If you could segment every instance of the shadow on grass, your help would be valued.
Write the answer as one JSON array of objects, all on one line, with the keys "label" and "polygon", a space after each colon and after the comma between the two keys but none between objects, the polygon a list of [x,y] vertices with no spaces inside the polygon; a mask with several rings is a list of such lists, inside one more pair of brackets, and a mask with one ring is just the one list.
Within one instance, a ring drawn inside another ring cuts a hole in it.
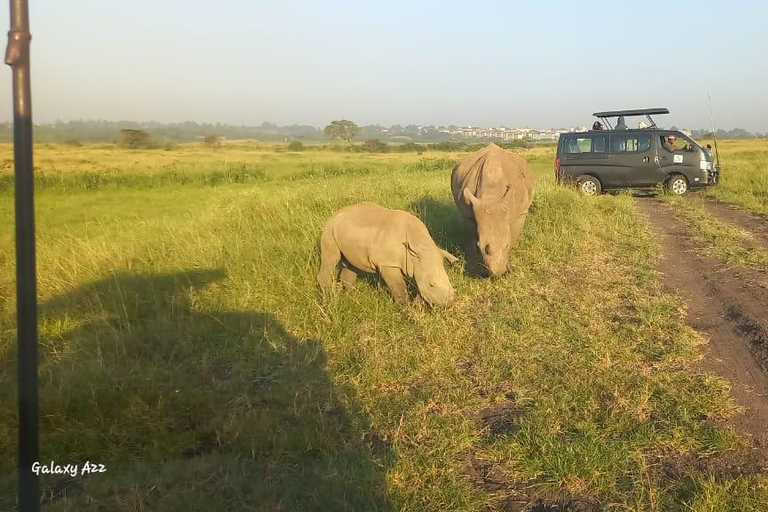
[{"label": "shadow on grass", "polygon": [[[108,472],[74,478],[46,477],[41,481],[48,510],[253,510],[393,510],[386,493],[385,471],[392,458],[389,444],[372,432],[351,391],[335,386],[326,369],[326,355],[319,341],[295,337],[268,311],[206,311],[198,305],[201,291],[222,286],[223,270],[211,269],[160,275],[117,274],[54,298],[40,307],[47,337],[41,337],[41,460],[65,464],[101,463]],[[6,389],[0,401],[0,422],[12,423],[14,401]],[[50,326],[67,321],[78,326],[54,336]],[[11,474],[13,455],[3,454],[2,473]],[[7,482],[0,496],[11,490],[14,482]]]},{"label": "shadow on grass", "polygon": [[482,257],[475,243],[471,241],[468,231],[453,201],[441,201],[429,196],[425,196],[409,204],[410,210],[424,222],[437,245],[458,256],[463,256],[466,264],[465,269],[466,274],[471,277],[482,277],[486,275],[485,268],[482,263]]}]

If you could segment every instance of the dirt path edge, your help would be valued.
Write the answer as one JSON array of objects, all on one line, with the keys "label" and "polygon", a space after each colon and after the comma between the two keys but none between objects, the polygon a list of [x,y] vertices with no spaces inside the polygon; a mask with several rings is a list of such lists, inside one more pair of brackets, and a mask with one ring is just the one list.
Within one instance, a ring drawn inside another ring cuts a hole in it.
[{"label": "dirt path edge", "polygon": [[686,321],[693,328],[708,335],[709,339],[701,365],[704,370],[725,377],[732,385],[731,394],[744,409],[743,413],[734,418],[735,427],[750,438],[752,449],[763,461],[768,462],[768,290],[758,284],[761,277],[753,271],[728,267],[703,253],[690,238],[682,221],[678,219],[669,207],[656,197],[636,198],[637,210],[647,216],[650,226],[660,239],[661,251],[659,265],[665,289],[682,297],[688,307]]}]

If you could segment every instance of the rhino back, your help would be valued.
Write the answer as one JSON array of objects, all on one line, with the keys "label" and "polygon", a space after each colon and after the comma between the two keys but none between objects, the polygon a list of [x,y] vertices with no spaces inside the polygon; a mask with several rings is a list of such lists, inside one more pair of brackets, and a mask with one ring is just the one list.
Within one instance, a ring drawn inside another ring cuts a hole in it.
[{"label": "rhino back", "polygon": [[436,244],[425,224],[417,217],[407,212],[401,212],[404,214],[403,219],[403,223],[406,227],[407,238],[407,242],[423,248],[424,249],[439,252]]},{"label": "rhino back", "polygon": [[362,203],[341,209],[335,217],[334,236],[342,254],[354,267],[367,272],[375,272],[379,266],[400,266],[404,257],[405,247],[403,246],[408,220],[404,215],[408,213],[382,207],[373,203]]}]

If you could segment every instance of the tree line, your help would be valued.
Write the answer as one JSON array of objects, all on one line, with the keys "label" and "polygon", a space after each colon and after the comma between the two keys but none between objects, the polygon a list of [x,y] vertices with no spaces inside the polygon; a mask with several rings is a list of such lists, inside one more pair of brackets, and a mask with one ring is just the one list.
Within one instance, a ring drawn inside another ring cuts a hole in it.
[{"label": "tree line", "polygon": [[[146,133],[153,143],[160,146],[169,143],[203,142],[207,137],[214,136],[220,140],[231,139],[247,139],[268,142],[288,142],[295,140],[306,142],[326,142],[330,139],[336,138],[334,133],[318,127],[297,124],[281,126],[267,121],[256,126],[241,126],[218,123],[201,123],[193,122],[171,123],[118,121],[88,120],[74,120],[43,124],[36,124],[33,129],[34,142],[47,143],[121,143],[125,137],[124,130],[140,131]],[[361,126],[348,122],[356,127],[353,138],[377,138],[391,142],[401,141],[438,142],[452,138],[436,131],[420,131],[418,125],[392,126],[391,130],[379,125]],[[11,142],[13,138],[13,129],[11,121],[0,125],[0,142]]]},{"label": "tree line", "polygon": [[[393,125],[389,127],[378,125],[359,126],[351,121],[342,119],[333,121],[323,128],[306,125],[295,125],[279,126],[273,123],[265,122],[257,126],[238,126],[234,125],[190,122],[176,123],[143,123],[124,121],[85,121],[81,120],[35,125],[33,131],[35,141],[41,143],[113,143],[136,147],[157,147],[175,143],[200,142],[215,146],[225,139],[248,139],[269,142],[284,142],[299,141],[304,143],[323,142],[334,139],[349,144],[355,141],[377,140],[386,143],[435,143],[464,140],[434,128],[414,125]],[[729,130],[716,130],[717,137],[723,139],[741,139],[765,136],[739,128]],[[13,142],[13,128],[11,122],[0,125],[0,142]],[[691,130],[694,138],[711,138],[712,130]]]}]

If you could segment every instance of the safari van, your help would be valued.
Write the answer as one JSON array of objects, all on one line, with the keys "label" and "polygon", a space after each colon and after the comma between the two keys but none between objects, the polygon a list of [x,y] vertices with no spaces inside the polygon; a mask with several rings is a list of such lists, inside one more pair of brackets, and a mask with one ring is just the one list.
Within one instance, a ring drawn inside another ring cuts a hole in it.
[{"label": "safari van", "polygon": [[[680,131],[659,129],[650,115],[670,113],[666,108],[600,112],[592,114],[604,121],[607,128],[597,121],[590,131],[562,133],[559,138],[555,163],[555,175],[558,182],[575,184],[585,195],[598,195],[603,191],[629,188],[638,189],[650,189],[662,184],[673,193],[680,195],[691,189],[717,184],[721,166],[714,164],[710,145],[705,148]],[[631,129],[626,127],[625,117],[645,116],[650,124],[639,123],[639,127]],[[608,119],[618,117],[617,127],[612,128]]]}]

